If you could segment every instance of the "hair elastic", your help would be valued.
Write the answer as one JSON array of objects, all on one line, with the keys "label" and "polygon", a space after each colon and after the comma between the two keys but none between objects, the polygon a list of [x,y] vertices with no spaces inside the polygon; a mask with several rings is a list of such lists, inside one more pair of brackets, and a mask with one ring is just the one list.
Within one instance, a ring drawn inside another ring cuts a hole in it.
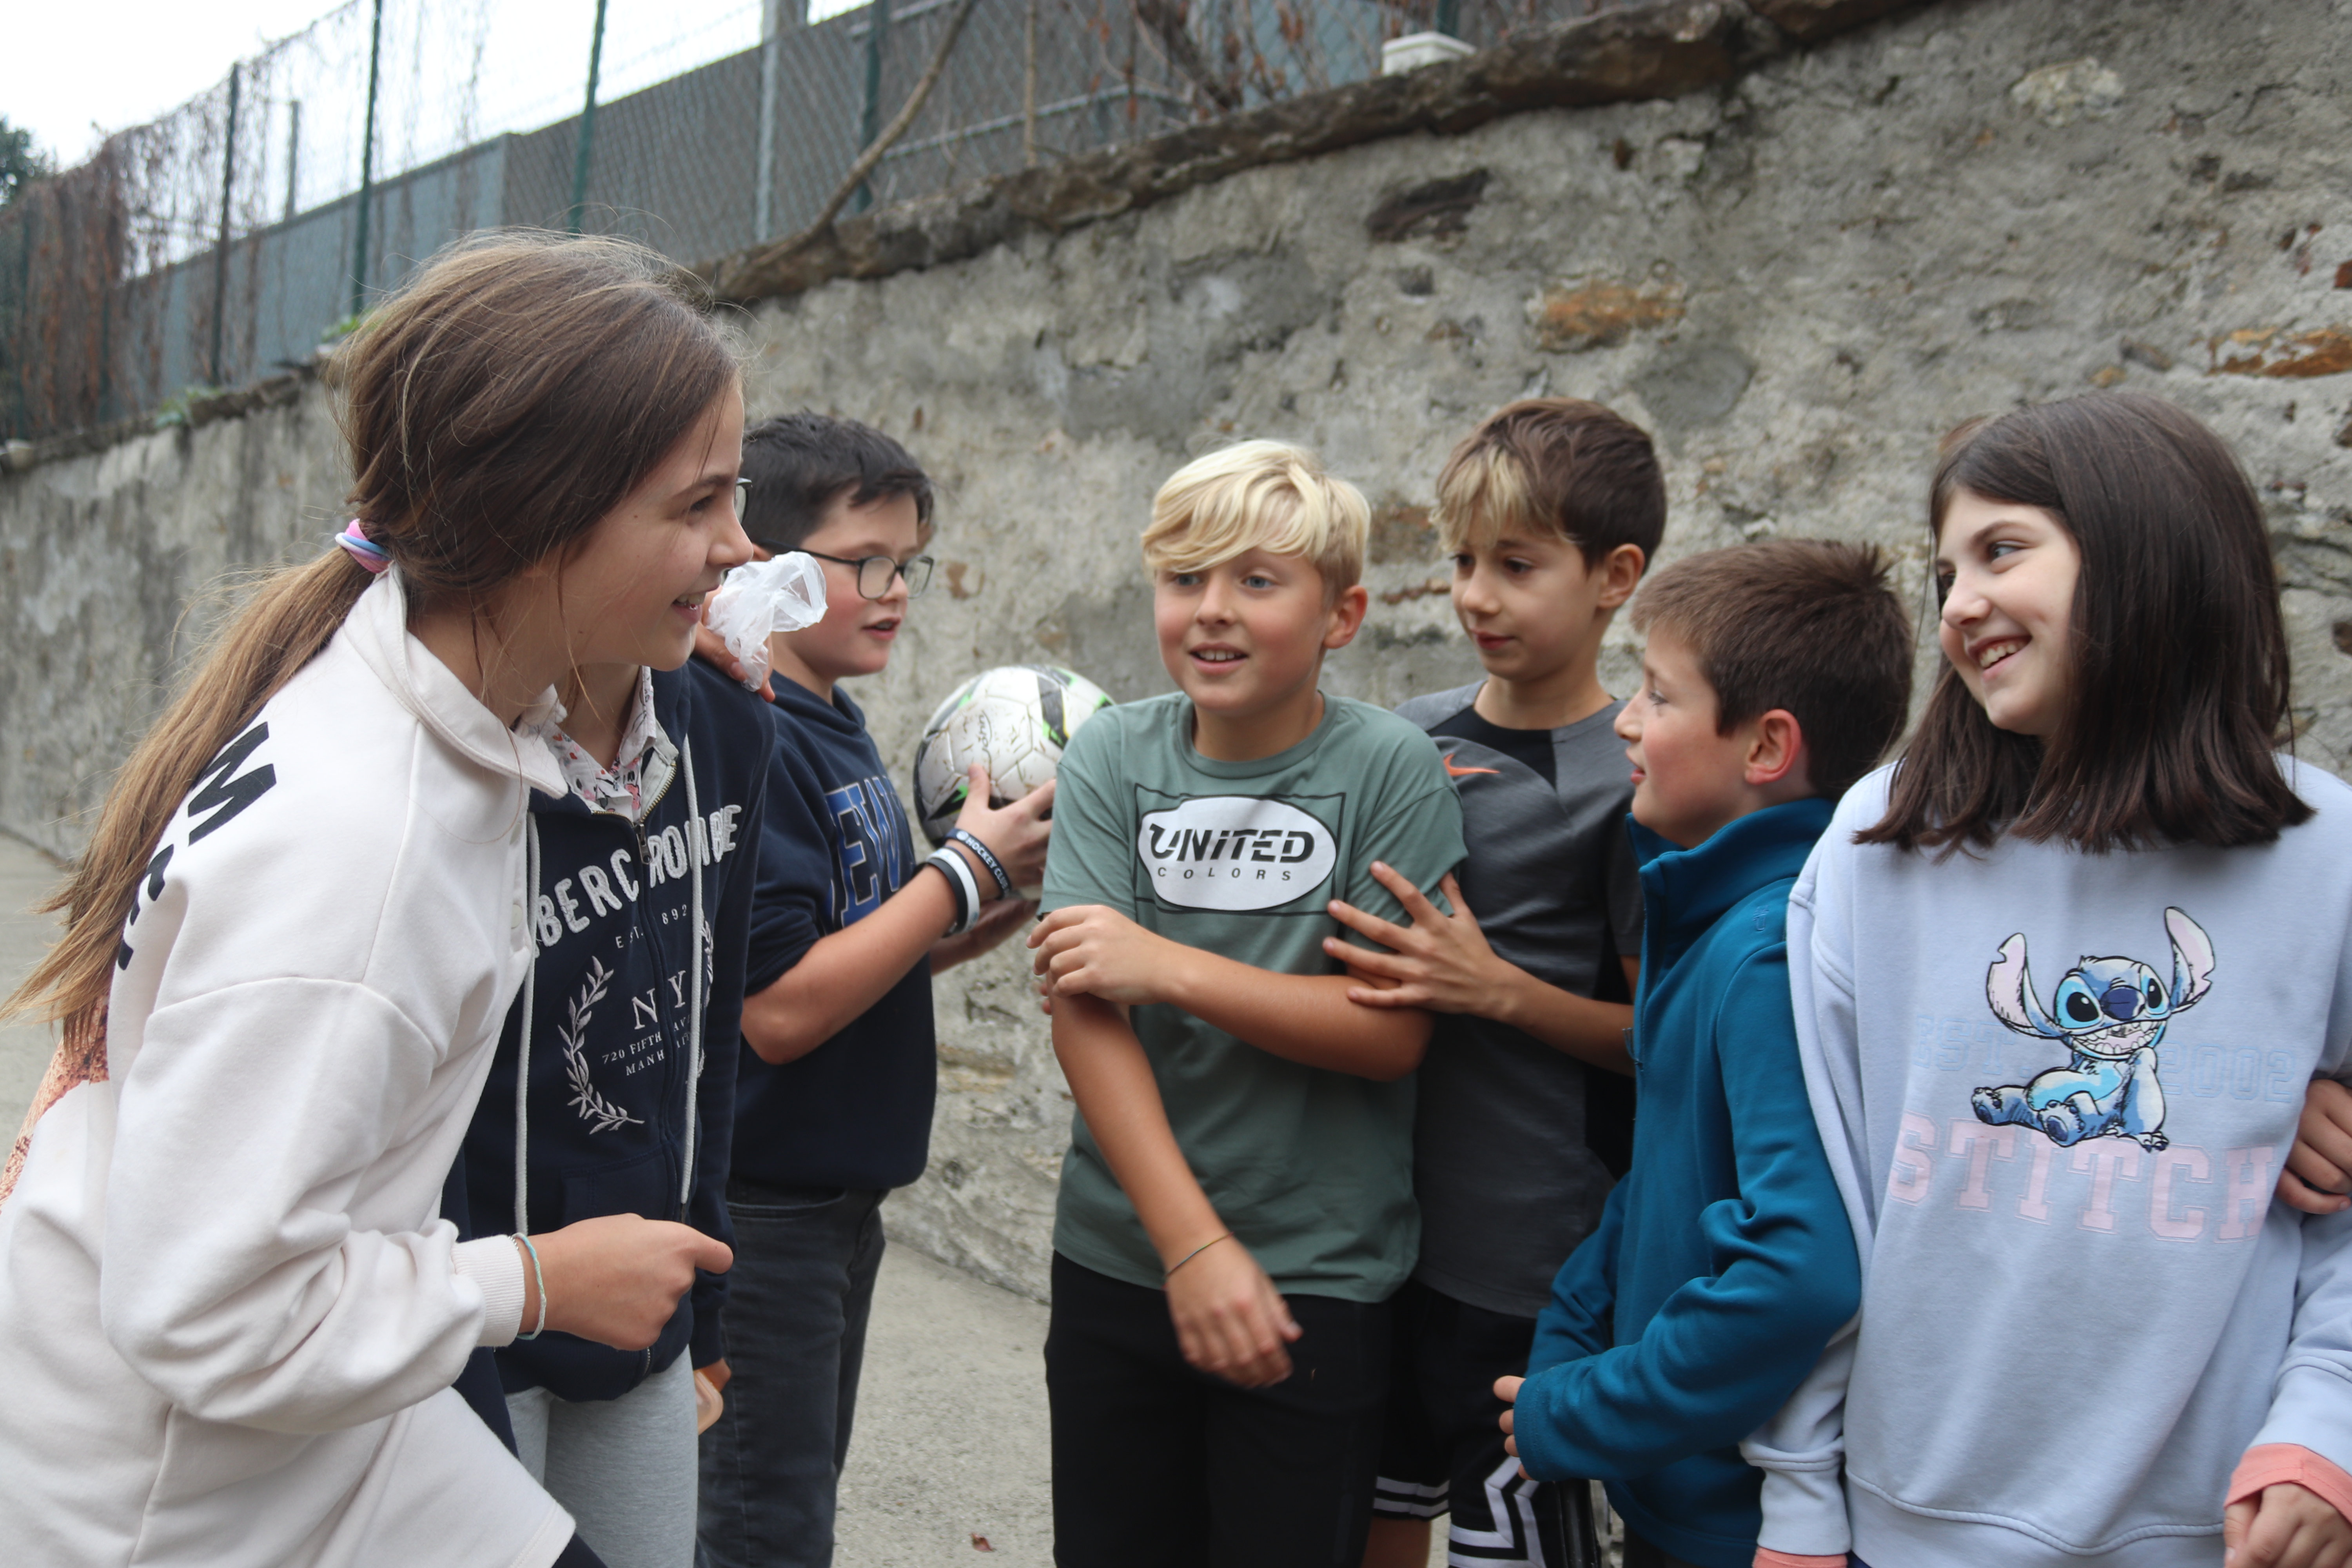
[{"label": "hair elastic", "polygon": [[373,575],[380,574],[392,564],[392,558],[383,547],[367,536],[361,520],[353,518],[348,523],[344,531],[333,537],[333,542],[341,547],[358,563]]},{"label": "hair elastic", "polygon": [[530,1236],[517,1232],[512,1238],[523,1248],[530,1262],[539,1302],[539,1311],[534,1328],[528,1333],[517,1333],[518,1342],[535,1340],[545,1330],[547,1316],[547,1298],[539,1256]]},{"label": "hair elastic", "polygon": [[984,843],[974,835],[960,827],[950,827],[948,837],[953,842],[962,844],[972,850],[994,880],[1001,898],[1008,898],[1013,895],[1013,886],[1003,866]]}]

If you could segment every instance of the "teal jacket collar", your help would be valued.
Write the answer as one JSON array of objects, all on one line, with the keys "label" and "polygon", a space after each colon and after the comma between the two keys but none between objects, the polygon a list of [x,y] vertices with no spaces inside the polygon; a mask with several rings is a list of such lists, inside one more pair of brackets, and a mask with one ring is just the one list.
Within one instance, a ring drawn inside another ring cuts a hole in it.
[{"label": "teal jacket collar", "polygon": [[1627,816],[1644,894],[1643,987],[1675,962],[1729,909],[1770,882],[1795,878],[1833,816],[1835,801],[1816,796],[1772,806],[1736,819],[1696,846],[1683,849]]}]

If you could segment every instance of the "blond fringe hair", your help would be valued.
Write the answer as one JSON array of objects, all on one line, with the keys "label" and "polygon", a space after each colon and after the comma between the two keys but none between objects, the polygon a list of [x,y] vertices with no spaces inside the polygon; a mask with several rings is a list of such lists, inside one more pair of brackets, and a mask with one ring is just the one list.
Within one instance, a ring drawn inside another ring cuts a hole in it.
[{"label": "blond fringe hair", "polygon": [[1462,453],[1440,473],[1436,504],[1432,515],[1443,551],[1450,554],[1485,548],[1506,537],[1571,541],[1556,514],[1538,506],[1528,468],[1517,454],[1502,445],[1484,445]]},{"label": "blond fringe hair", "polygon": [[1140,540],[1146,562],[1152,571],[1198,572],[1234,559],[1255,548],[1305,558],[1318,571],[1328,597],[1355,585],[1360,580],[1370,524],[1370,506],[1357,487],[1328,473],[1316,455],[1301,447],[1255,439],[1217,450],[1191,462],[1165,481],[1154,500],[1152,520]]}]

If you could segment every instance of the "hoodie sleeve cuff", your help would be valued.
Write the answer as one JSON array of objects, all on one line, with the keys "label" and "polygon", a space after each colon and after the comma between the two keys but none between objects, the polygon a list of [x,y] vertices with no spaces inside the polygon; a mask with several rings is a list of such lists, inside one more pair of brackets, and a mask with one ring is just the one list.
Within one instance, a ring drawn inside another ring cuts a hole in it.
[{"label": "hoodie sleeve cuff", "polygon": [[697,1308],[689,1340],[690,1364],[698,1370],[726,1358],[726,1347],[723,1331],[723,1319],[718,1311],[706,1311]]},{"label": "hoodie sleeve cuff", "polygon": [[2297,1484],[2321,1498],[2348,1520],[2352,1520],[2352,1475],[2311,1449],[2294,1444],[2266,1444],[2249,1448],[2231,1479],[2226,1502],[2231,1505],[2253,1497],[2271,1485]]},{"label": "hoodie sleeve cuff", "polygon": [[475,1284],[484,1300],[484,1319],[477,1338],[478,1346],[501,1347],[513,1342],[520,1330],[526,1292],[522,1256],[511,1237],[502,1235],[460,1243],[452,1250],[456,1273]]},{"label": "hoodie sleeve cuff", "polygon": [[1763,1471],[1759,1504],[1762,1514],[1757,1563],[1784,1568],[1793,1564],[1842,1564],[1851,1543],[1840,1454],[1832,1452],[1825,1458],[1757,1454],[1744,1445],[1742,1453]]},{"label": "hoodie sleeve cuff", "polygon": [[1805,1555],[1790,1553],[1759,1547],[1753,1560],[1753,1568],[1848,1568],[1848,1559],[1845,1553],[1832,1555]]}]

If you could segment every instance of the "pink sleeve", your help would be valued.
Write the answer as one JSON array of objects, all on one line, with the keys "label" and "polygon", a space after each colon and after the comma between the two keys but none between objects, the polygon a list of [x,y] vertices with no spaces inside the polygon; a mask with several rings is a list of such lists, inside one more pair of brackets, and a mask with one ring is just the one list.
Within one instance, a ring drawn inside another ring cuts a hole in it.
[{"label": "pink sleeve", "polygon": [[1845,1554],[1827,1555],[1801,1555],[1759,1547],[1754,1558],[1753,1568],[1847,1568],[1848,1560]]},{"label": "pink sleeve", "polygon": [[2327,1502],[2348,1520],[2352,1520],[2352,1475],[2309,1448],[2291,1444],[2266,1444],[2249,1448],[2231,1479],[2226,1501],[2231,1504],[2254,1497],[2266,1487],[2285,1483],[2298,1484]]}]

